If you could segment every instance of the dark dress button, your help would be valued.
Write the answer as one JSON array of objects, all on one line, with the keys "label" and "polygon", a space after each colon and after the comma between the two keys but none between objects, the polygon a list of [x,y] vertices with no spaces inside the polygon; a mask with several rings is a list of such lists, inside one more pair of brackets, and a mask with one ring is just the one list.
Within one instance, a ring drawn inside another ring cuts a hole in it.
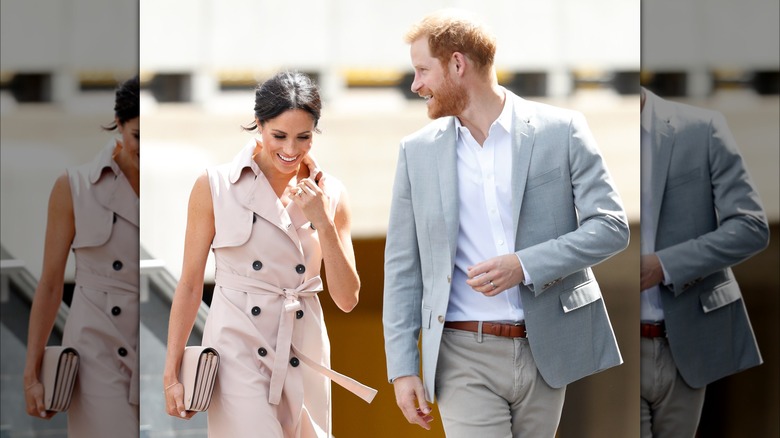
[{"label": "dark dress button", "polygon": [[262,268],[263,264],[259,261],[257,260],[252,263],[253,270],[259,271]]},{"label": "dark dress button", "polygon": [[290,362],[289,362],[291,366],[296,367],[298,366],[300,362],[298,358],[294,357],[290,359]]},{"label": "dark dress button", "polygon": [[113,213],[113,223],[116,223],[117,221],[117,214],[115,213]]},{"label": "dark dress button", "polygon": [[266,349],[261,347],[261,348],[258,349],[258,354],[262,357],[266,356],[267,355],[267,351]]},{"label": "dark dress button", "polygon": [[253,214],[253,218],[252,222],[255,223],[257,219],[257,215],[255,214]]},{"label": "dark dress button", "polygon": [[126,356],[128,352],[127,351],[124,347],[120,347],[118,350],[118,352],[119,356],[124,357]]},{"label": "dark dress button", "polygon": [[295,269],[298,274],[302,274],[304,273],[306,269],[304,265],[302,264],[298,264]]},{"label": "dark dress button", "polygon": [[253,306],[251,310],[252,315],[256,316],[260,314],[261,312],[261,308],[257,306]]},{"label": "dark dress button", "polygon": [[121,308],[117,306],[114,306],[111,310],[112,315],[117,316],[121,313]]},{"label": "dark dress button", "polygon": [[123,264],[121,261],[117,260],[113,262],[112,266],[115,271],[118,271],[122,269],[123,265]]},{"label": "dark dress button", "polygon": [[304,311],[302,310],[298,310],[296,313],[296,317],[297,319],[301,319],[304,315]]}]

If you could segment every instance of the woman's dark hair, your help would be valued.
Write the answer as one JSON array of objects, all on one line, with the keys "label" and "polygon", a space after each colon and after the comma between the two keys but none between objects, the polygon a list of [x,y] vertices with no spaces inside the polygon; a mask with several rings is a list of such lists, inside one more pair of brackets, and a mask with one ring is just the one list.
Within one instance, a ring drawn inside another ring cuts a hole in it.
[{"label": "woman's dark hair", "polygon": [[[140,89],[139,78],[137,75],[123,82],[117,87],[116,92],[114,111],[115,111],[115,118],[118,119],[120,125],[139,116],[140,97],[139,99]],[[110,124],[102,128],[110,132],[118,127],[116,120]]]},{"label": "woman's dark hair", "polygon": [[[318,89],[312,80],[305,74],[295,71],[288,71],[278,73],[255,88],[255,102],[254,113],[261,126],[267,121],[274,118],[288,110],[299,109],[306,111],[311,115],[314,121],[315,133],[321,112],[321,101]],[[257,123],[254,121],[242,128],[248,131],[252,131],[258,128]]]}]

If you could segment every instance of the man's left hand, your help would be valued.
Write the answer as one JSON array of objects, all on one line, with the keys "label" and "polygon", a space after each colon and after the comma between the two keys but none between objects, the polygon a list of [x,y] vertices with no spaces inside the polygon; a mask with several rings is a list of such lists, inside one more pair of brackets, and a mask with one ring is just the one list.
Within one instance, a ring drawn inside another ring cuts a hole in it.
[{"label": "man's left hand", "polygon": [[468,268],[468,280],[465,282],[476,291],[487,296],[494,296],[504,291],[521,283],[524,279],[523,269],[519,260],[515,254],[511,253],[486,260]]}]

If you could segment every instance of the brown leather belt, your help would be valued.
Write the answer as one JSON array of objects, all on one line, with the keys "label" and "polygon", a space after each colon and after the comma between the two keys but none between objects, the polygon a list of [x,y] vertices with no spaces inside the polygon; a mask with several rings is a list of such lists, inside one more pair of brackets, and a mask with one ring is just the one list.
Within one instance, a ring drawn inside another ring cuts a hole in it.
[{"label": "brown leather belt", "polygon": [[666,337],[665,327],[665,324],[662,322],[658,323],[641,323],[641,337],[648,338]]},{"label": "brown leather belt", "polygon": [[[513,338],[526,338],[526,329],[525,324],[497,323],[490,322],[482,322],[482,333],[497,336]],[[445,322],[444,327],[454,329],[478,333],[479,321],[456,321],[454,322]]]}]

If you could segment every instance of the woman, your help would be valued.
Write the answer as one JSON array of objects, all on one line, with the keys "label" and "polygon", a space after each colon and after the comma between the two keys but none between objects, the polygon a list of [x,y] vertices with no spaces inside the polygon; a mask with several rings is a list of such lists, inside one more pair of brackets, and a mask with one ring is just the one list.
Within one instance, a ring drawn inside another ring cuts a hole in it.
[{"label": "woman", "polygon": [[63,345],[74,347],[80,354],[79,372],[68,412],[68,435],[72,437],[137,437],[139,425],[137,361],[139,292],[139,79],[135,77],[121,84],[116,91],[114,123],[104,129],[118,132],[120,137],[112,140],[91,163],[69,169],[56,180],[50,196],[42,273],[35,293],[30,316],[24,383],[27,414],[48,419],[56,413],[45,411],[43,399],[44,391],[39,374],[43,353],[62,299],[64,275],[69,249],[74,251],[76,263],[75,288],[63,335]]},{"label": "woman", "polygon": [[330,377],[370,401],[374,391],[329,370],[329,344],[317,292],[323,290],[319,269],[324,260],[331,297],[339,308],[347,313],[357,305],[360,285],[351,241],[349,200],[343,186],[333,177],[321,177],[308,156],[322,107],[318,90],[308,77],[295,71],[278,74],[258,87],[255,94],[255,121],[247,130],[257,129],[259,136],[246,145],[231,163],[210,169],[197,180],[190,196],[182,275],[176,290],[169,323],[168,350],[164,375],[167,410],[170,415],[189,418],[195,413],[183,411],[183,386],[177,381],[182,354],[202,296],[204,271],[210,246],[216,259],[216,284],[202,343],[216,348],[221,354],[219,373],[208,413],[209,436],[237,436],[292,437],[329,436],[330,430]]}]

